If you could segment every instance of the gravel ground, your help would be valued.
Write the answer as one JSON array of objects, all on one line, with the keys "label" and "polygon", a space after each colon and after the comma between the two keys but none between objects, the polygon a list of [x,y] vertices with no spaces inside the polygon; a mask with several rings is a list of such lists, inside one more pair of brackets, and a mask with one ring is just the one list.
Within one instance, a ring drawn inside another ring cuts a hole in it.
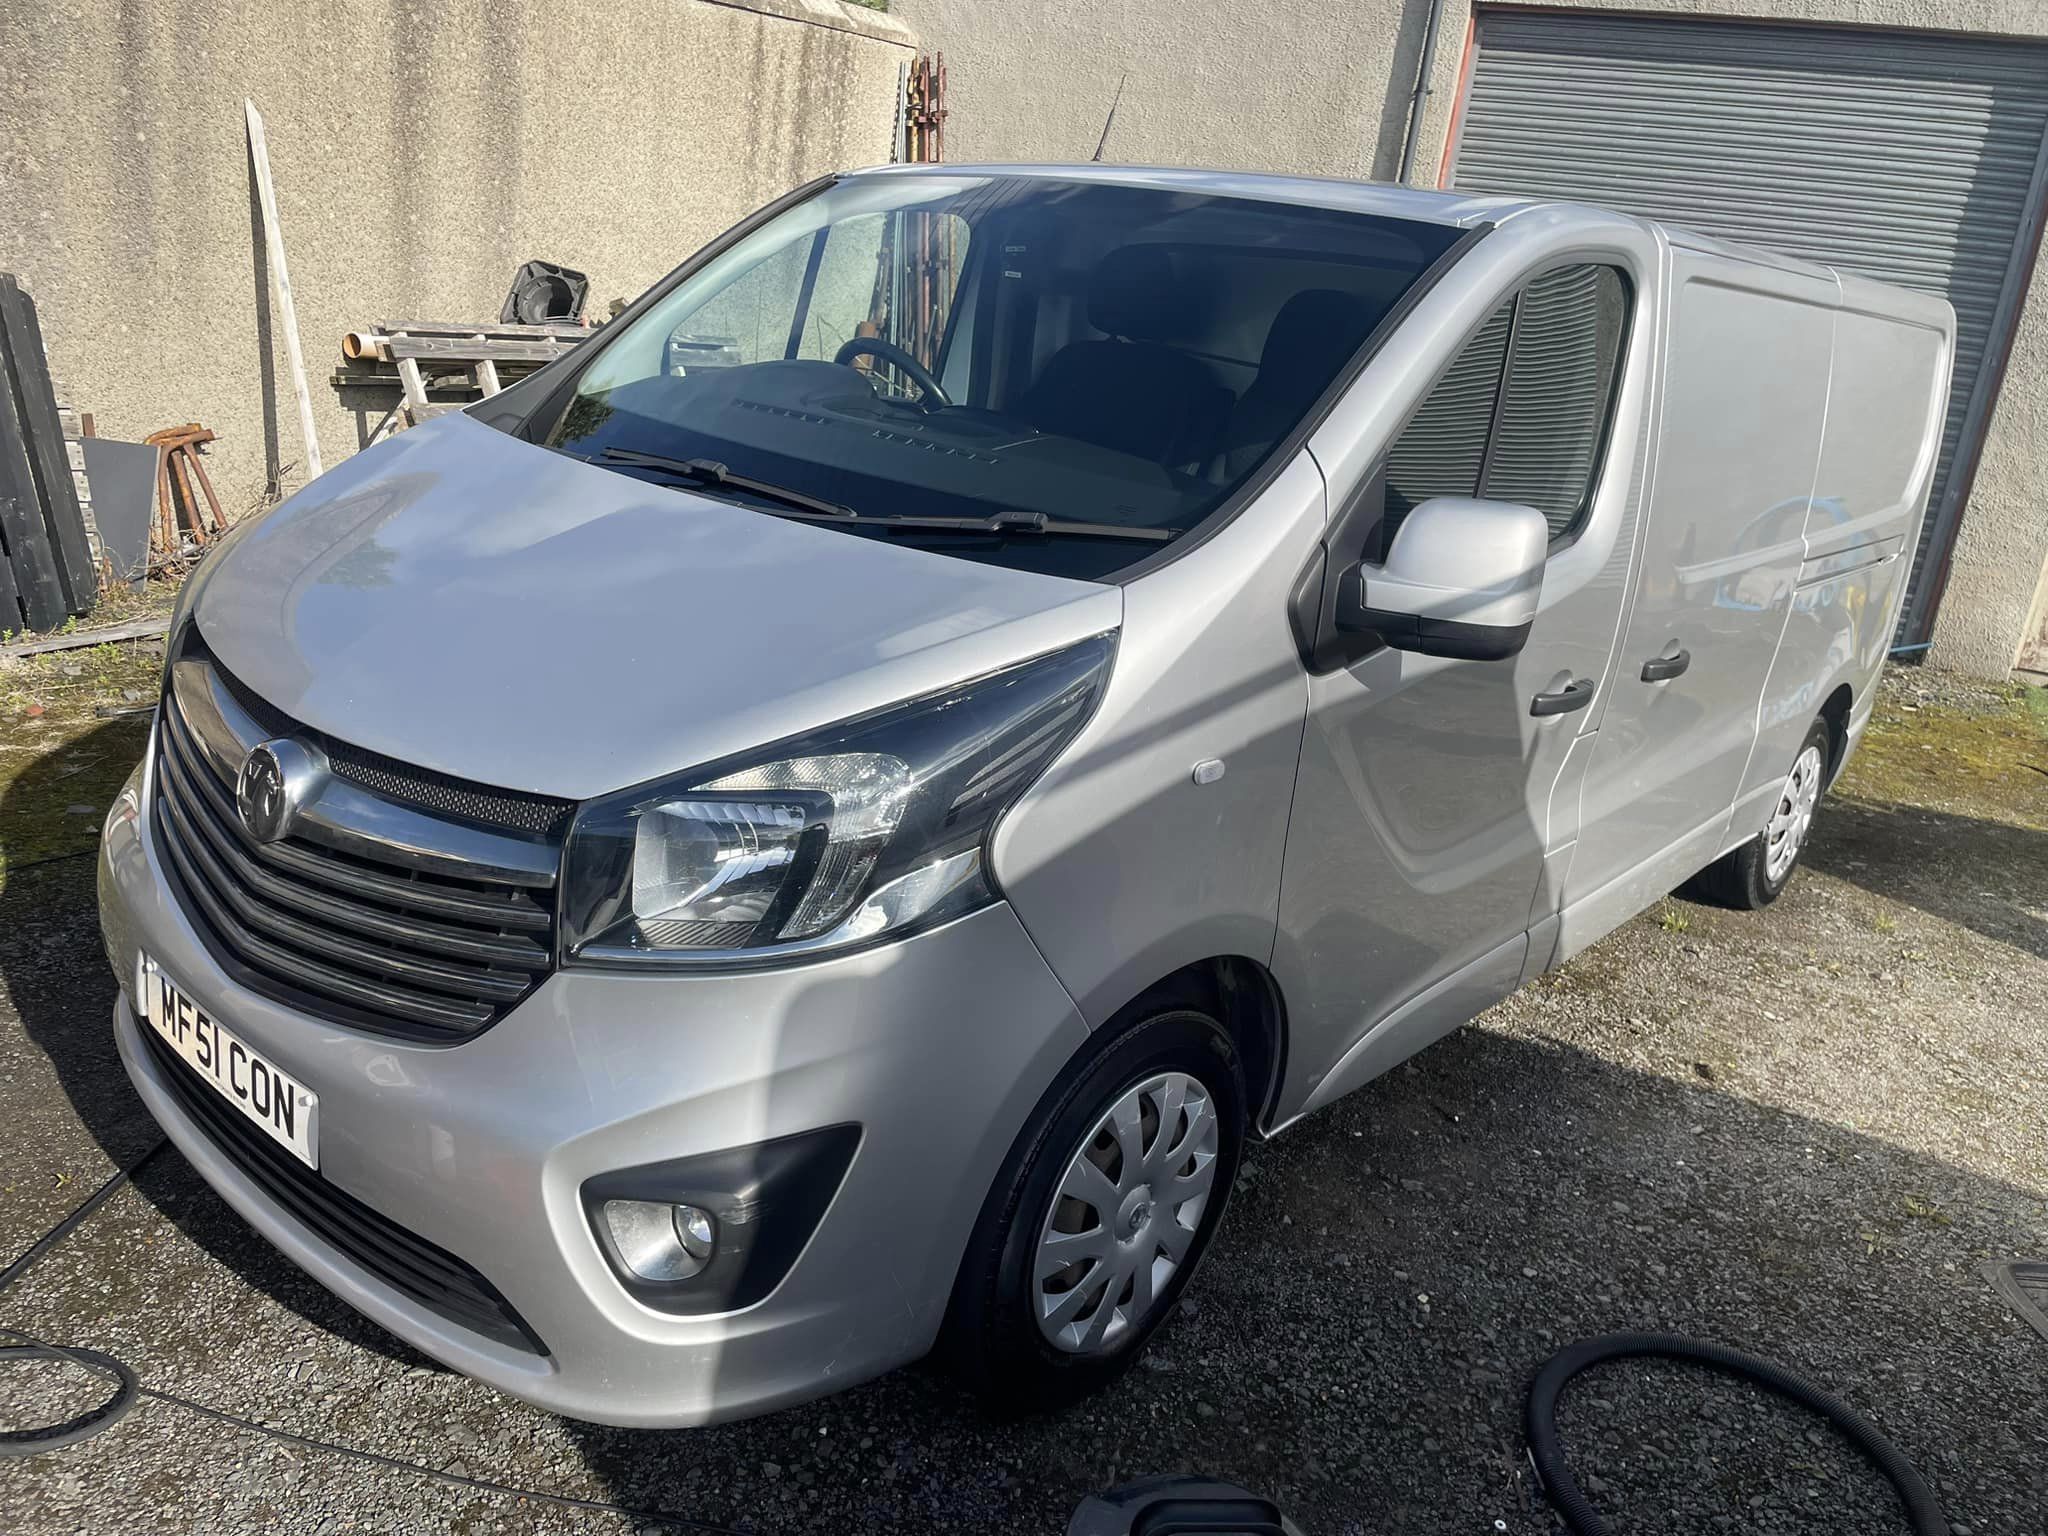
[{"label": "gravel ground", "polygon": [[[0,1299],[0,1324],[114,1350],[157,1388],[304,1435],[514,1487],[780,1532],[877,1529],[1057,1532],[1082,1494],[1145,1473],[1202,1470],[1278,1496],[1309,1535],[1556,1530],[1523,1461],[1519,1405],[1528,1373],[1564,1342],[1621,1327],[1693,1332],[1763,1353],[1819,1379],[1873,1416],[1935,1483],[1957,1532],[2048,1533],[2048,1345],[2010,1314],[1978,1272],[1985,1259],[2048,1255],[2048,727],[2009,694],[1913,673],[1888,684],[1875,748],[1824,808],[1806,872],[1763,916],[1668,902],[1395,1073],[1250,1155],[1222,1236],[1177,1319],[1124,1385],[1064,1418],[996,1424],[916,1369],[753,1423],[669,1434],[600,1429],[540,1414],[430,1364],[335,1302],[261,1243],[168,1152]],[[673,1525],[470,1490],[212,1421],[148,1400],[106,1435],[63,1453],[0,1465],[0,1530],[653,1532]],[[1565,1401],[1563,1430],[1588,1487],[1618,1531],[1879,1532],[1904,1528],[1887,1488],[1815,1424],[1742,1387],[1675,1368],[1640,1365],[1585,1377]],[[0,1241],[18,1250],[152,1136],[114,1061],[104,1022],[112,991],[93,929],[90,861],[72,859],[18,873],[0,896]],[[77,1410],[91,1394],[52,1366],[0,1371],[0,1424],[28,1424]]]}]

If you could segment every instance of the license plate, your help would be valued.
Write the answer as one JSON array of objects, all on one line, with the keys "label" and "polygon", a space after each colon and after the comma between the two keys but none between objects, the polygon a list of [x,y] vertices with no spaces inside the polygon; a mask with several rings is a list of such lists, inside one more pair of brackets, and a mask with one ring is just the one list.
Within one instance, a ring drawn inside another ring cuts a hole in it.
[{"label": "license plate", "polygon": [[144,1021],[206,1085],[306,1165],[317,1170],[317,1096],[193,1004],[151,958],[138,956],[137,1000]]}]

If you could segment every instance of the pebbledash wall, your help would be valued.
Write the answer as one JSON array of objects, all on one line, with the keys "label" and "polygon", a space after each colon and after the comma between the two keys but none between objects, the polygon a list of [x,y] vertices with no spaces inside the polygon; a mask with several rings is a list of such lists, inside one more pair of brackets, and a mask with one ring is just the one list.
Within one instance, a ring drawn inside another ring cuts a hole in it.
[{"label": "pebbledash wall", "polygon": [[363,424],[330,384],[343,331],[380,320],[495,320],[518,263],[538,256],[589,272],[592,312],[641,290],[750,210],[821,172],[888,160],[908,29],[885,14],[832,0],[337,0],[321,4],[191,0],[170,7],[76,0],[62,6],[0,5],[0,269],[17,272],[38,301],[51,361],[71,404],[95,413],[101,435],[129,438],[192,419],[222,434],[209,466],[231,514],[256,503],[276,472],[287,490],[303,479],[303,457],[281,334],[274,332],[244,129],[245,95],[263,112],[321,447],[329,465],[356,449]]},{"label": "pebbledash wall", "polygon": [[[1174,0],[893,0],[892,13],[915,29],[920,46],[945,52],[948,76],[947,152],[950,160],[1086,160],[1122,85],[1104,159],[1129,163],[1200,164],[1384,180],[1396,177],[1433,0],[1263,0],[1258,6]],[[2014,291],[2024,297],[1947,563],[1947,577],[1930,632],[1932,662],[1985,676],[2005,677],[2018,663],[2048,673],[2048,262],[2025,266],[2038,242],[2038,224],[2022,232]],[[1454,110],[1468,86],[1475,13],[1499,12],[1696,18],[1837,26],[1844,50],[1871,33],[1932,33],[2037,43],[2048,40],[2048,0],[1518,0],[1512,6],[1446,0],[1411,181],[1435,186],[1444,172]]]}]

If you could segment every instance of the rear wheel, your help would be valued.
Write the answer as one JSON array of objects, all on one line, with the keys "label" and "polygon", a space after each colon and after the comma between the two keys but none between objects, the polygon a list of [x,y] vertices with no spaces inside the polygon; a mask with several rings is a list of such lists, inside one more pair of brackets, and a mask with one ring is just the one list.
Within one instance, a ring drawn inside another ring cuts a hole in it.
[{"label": "rear wheel", "polygon": [[1126,1370],[1174,1307],[1215,1231],[1237,1170],[1245,1130],[1241,1071],[1227,1032],[1212,1016],[1190,1009],[1171,1009],[1103,1030],[1112,1037],[1062,1075],[1026,1125],[988,1196],[956,1284],[941,1351],[958,1376],[993,1407],[1031,1409],[1059,1406],[1104,1386]]},{"label": "rear wheel", "polygon": [[1762,832],[1697,874],[1680,893],[1739,910],[1758,910],[1774,901],[1791,881],[1806,842],[1820,795],[1826,786],[1833,749],[1833,735],[1825,719],[1814,721],[1782,783],[1768,823]]}]

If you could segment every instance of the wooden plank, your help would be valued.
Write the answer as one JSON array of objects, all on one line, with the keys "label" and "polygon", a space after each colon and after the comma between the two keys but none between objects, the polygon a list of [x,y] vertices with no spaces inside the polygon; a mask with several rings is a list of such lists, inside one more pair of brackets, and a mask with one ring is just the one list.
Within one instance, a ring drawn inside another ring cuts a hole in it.
[{"label": "wooden plank", "polygon": [[0,344],[18,400],[18,419],[26,429],[28,455],[43,518],[55,559],[57,576],[69,613],[84,613],[96,604],[99,590],[98,571],[91,550],[67,452],[34,302],[11,274],[0,274]]},{"label": "wooden plank", "polygon": [[410,414],[415,414],[427,404],[425,384],[417,360],[403,359],[397,364],[402,385],[404,402]]},{"label": "wooden plank", "polygon": [[480,334],[511,339],[554,338],[577,342],[594,334],[596,328],[571,322],[553,322],[537,324],[495,323],[484,325],[448,322],[384,321],[377,324],[375,331],[385,334],[439,335],[474,337]]},{"label": "wooden plank", "polygon": [[401,415],[405,408],[405,404],[402,400],[391,408],[370,433],[364,445],[366,447],[372,446],[399,430]]},{"label": "wooden plank", "polygon": [[281,323],[293,382],[310,479],[324,472],[297,325],[262,118],[251,100],[244,99],[250,150],[255,173],[271,272],[277,290]]},{"label": "wooden plank", "polygon": [[[423,387],[430,394],[461,395],[466,402],[475,396],[475,382],[469,370],[455,371],[457,365],[428,363],[422,370]],[[325,378],[334,388],[363,391],[403,392],[403,381],[394,369],[366,372],[338,369]],[[530,364],[501,365],[499,375],[501,389],[531,373]]]},{"label": "wooden plank", "polygon": [[42,516],[17,399],[4,366],[0,366],[0,546],[11,560],[13,583],[19,598],[20,616],[0,627],[26,627],[35,631],[58,627],[68,615],[54,551]]},{"label": "wooden plank", "polygon": [[67,634],[50,636],[29,641],[0,646],[0,657],[12,658],[93,646],[101,644],[150,638],[167,634],[170,622],[168,615],[131,621],[103,628],[77,630]]},{"label": "wooden plank", "polygon": [[18,630],[26,627],[19,593],[16,587],[11,562],[7,554],[4,537],[0,537],[0,631]]},{"label": "wooden plank", "polygon": [[470,363],[485,360],[543,363],[557,358],[569,349],[560,342],[546,339],[522,340],[504,340],[408,335],[391,335],[387,349],[392,360],[423,359]]}]

